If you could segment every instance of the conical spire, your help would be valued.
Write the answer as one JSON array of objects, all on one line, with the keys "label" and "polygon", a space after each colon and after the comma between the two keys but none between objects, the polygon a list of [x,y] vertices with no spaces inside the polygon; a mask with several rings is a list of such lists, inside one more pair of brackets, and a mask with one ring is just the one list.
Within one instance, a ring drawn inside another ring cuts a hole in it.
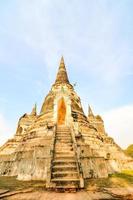
[{"label": "conical spire", "polygon": [[32,110],[31,114],[32,116],[36,116],[37,114],[37,105],[35,104]]},{"label": "conical spire", "polygon": [[89,104],[88,111],[88,118],[90,116],[94,116],[93,112]]},{"label": "conical spire", "polygon": [[56,79],[55,84],[68,83],[69,84],[68,76],[67,73],[65,65],[63,56],[62,55],[61,59],[58,71]]},{"label": "conical spire", "polygon": [[62,55],[60,62],[60,66],[63,65],[61,66],[65,66],[64,59],[64,57]]}]

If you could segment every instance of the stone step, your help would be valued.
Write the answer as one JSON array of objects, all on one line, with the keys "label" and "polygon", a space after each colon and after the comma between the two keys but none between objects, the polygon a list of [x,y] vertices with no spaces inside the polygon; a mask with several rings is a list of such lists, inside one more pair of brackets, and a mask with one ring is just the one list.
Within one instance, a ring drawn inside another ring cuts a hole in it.
[{"label": "stone step", "polygon": [[71,145],[63,144],[65,145],[56,144],[55,149],[56,150],[63,150],[66,151],[64,150],[68,151],[66,150],[70,151],[69,150],[73,151],[73,146]]},{"label": "stone step", "polygon": [[70,130],[57,130],[56,133],[66,133],[67,135],[67,133],[71,134]]},{"label": "stone step", "polygon": [[70,129],[69,131],[65,130],[57,130],[56,133],[66,133],[67,135],[67,133],[71,134]]},{"label": "stone step", "polygon": [[55,144],[55,148],[60,148],[58,147],[63,148],[63,147],[66,148],[73,148],[73,144],[71,142],[67,143],[57,141]]},{"label": "stone step", "polygon": [[70,139],[57,139],[56,142],[59,143],[57,142],[66,143],[72,143],[72,140]]},{"label": "stone step", "polygon": [[70,165],[69,164],[67,165],[62,166],[64,165],[57,165],[53,166],[52,172],[53,170],[53,172],[62,171],[62,172],[65,171],[71,172],[77,170],[77,168],[76,164]]},{"label": "stone step", "polygon": [[[60,171],[52,172],[53,175],[65,175],[69,177],[77,175],[76,176],[78,176],[78,174],[77,170],[71,172],[69,171]],[[78,178],[79,177],[77,177],[77,178]]]},{"label": "stone step", "polygon": [[65,126],[59,126],[58,125],[57,130],[60,129],[66,130],[70,130],[70,128]]},{"label": "stone step", "polygon": [[64,149],[66,150],[61,149],[59,150],[55,150],[55,154],[62,154],[60,155],[64,154],[68,155],[69,154],[75,155],[74,151],[72,150]]},{"label": "stone step", "polygon": [[73,147],[69,146],[55,146],[55,152],[58,151],[73,151]]},{"label": "stone step", "polygon": [[[58,168],[56,169],[60,168],[61,169],[65,168],[63,169],[67,168],[68,168],[68,169],[77,167],[77,165],[76,161],[70,160],[69,161],[69,162],[65,160],[65,161],[62,160],[58,161],[55,160],[55,163],[53,167],[54,169]],[[60,161],[61,161],[62,164],[60,164]]]},{"label": "stone step", "polygon": [[59,146],[55,148],[55,152],[58,151],[64,152],[68,151],[73,152],[73,148],[69,146],[67,147],[59,147]]},{"label": "stone step", "polygon": [[72,138],[70,137],[66,137],[58,136],[57,135],[56,140],[67,140],[72,141]]},{"label": "stone step", "polygon": [[71,160],[69,159],[73,160],[74,159],[75,161],[75,155],[70,155],[72,154],[68,155],[61,155],[55,154],[54,159],[59,159],[64,160],[68,159]]},{"label": "stone step", "polygon": [[61,143],[60,141],[56,141],[55,145],[55,149],[57,147],[72,147],[73,145],[73,143],[72,142],[66,143]]},{"label": "stone step", "polygon": [[76,164],[76,160],[74,159],[64,159],[66,160],[59,159],[55,159],[53,162],[53,167],[58,165],[62,165],[66,166],[67,164],[72,165]]},{"label": "stone step", "polygon": [[67,136],[71,136],[71,133],[67,132],[56,132],[56,135],[62,135]]},{"label": "stone step", "polygon": [[58,183],[64,182],[71,183],[75,182],[79,182],[79,178],[74,178],[68,177],[66,178],[53,178],[51,179],[53,183],[54,182],[60,182]]},{"label": "stone step", "polygon": [[66,137],[71,137],[71,134],[67,133],[56,133],[56,136],[60,136],[63,137],[61,136]]},{"label": "stone step", "polygon": [[80,184],[78,170],[77,168],[76,157],[75,153],[73,149],[73,143],[70,130],[68,127],[64,126],[58,126],[57,128],[55,142],[55,150],[53,163],[52,170],[52,179],[51,181],[55,184],[55,188],[58,189],[58,188],[61,189],[66,188],[64,189],[75,188],[79,188],[79,182]]},{"label": "stone step", "polygon": [[57,126],[57,129],[64,129],[69,130],[71,129],[67,126]]},{"label": "stone step", "polygon": [[70,130],[70,128],[68,127],[57,127],[57,130]]},{"label": "stone step", "polygon": [[[70,185],[56,185],[56,189],[59,189],[59,190],[65,190],[65,191],[70,189],[77,189],[78,187],[77,187],[77,184],[70,184]],[[77,192],[74,190],[74,192]],[[73,191],[73,190],[72,190]]]},{"label": "stone step", "polygon": [[58,134],[57,136],[56,134],[56,139],[59,138],[70,138],[68,139],[72,138],[71,135],[64,135]]},{"label": "stone step", "polygon": [[58,133],[61,134],[70,134],[71,136],[71,132],[70,131],[58,130],[56,131],[57,135]]},{"label": "stone step", "polygon": [[71,135],[62,135],[58,134],[60,135],[56,135],[56,139],[59,138],[65,138],[63,139],[67,138],[71,139]]},{"label": "stone step", "polygon": [[64,158],[69,157],[75,157],[75,153],[73,152],[56,152],[55,155],[55,157],[66,157]]},{"label": "stone step", "polygon": [[55,149],[55,153],[58,152],[56,153],[61,152],[71,152],[69,153],[74,152],[73,149],[74,148],[68,147],[62,148],[58,147],[56,148]]},{"label": "stone step", "polygon": [[73,153],[75,156],[75,153],[73,149],[69,147],[63,148],[59,148],[59,147],[55,149],[55,155],[57,153],[61,154],[60,153],[68,154],[66,153],[70,154],[68,153]]},{"label": "stone step", "polygon": [[56,178],[52,179],[52,183],[53,182],[56,184],[56,188],[61,188],[59,189],[64,188],[73,188],[74,187],[79,188],[80,184],[80,181],[77,179],[72,179],[74,180],[70,179],[64,180],[62,182],[62,179],[54,179]]},{"label": "stone step", "polygon": [[70,133],[71,132],[70,129],[57,129],[56,132],[69,132]]},{"label": "stone step", "polygon": [[67,132],[56,132],[56,135],[62,135],[67,136],[71,136],[71,133]]},{"label": "stone step", "polygon": [[56,141],[55,146],[56,148],[56,146],[59,147],[59,146],[62,147],[73,147],[73,146],[72,142],[64,142]]},{"label": "stone step", "polygon": [[59,181],[53,183],[57,184],[56,185],[56,189],[60,191],[64,191],[63,192],[68,190],[69,192],[69,188],[71,192],[71,189],[76,189],[74,191],[79,188],[80,188],[80,182],[78,181],[72,181],[74,182],[70,181],[57,182]]},{"label": "stone step", "polygon": [[57,143],[64,145],[65,144],[72,145],[72,141],[59,140],[56,140],[56,144],[59,144]]},{"label": "stone step", "polygon": [[72,172],[68,171],[62,172],[63,171],[60,171],[56,172],[52,172],[52,178],[76,178],[74,179],[78,178],[76,179],[80,178],[78,176],[78,172]]},{"label": "stone step", "polygon": [[57,132],[56,137],[58,136],[61,137],[59,136],[64,137],[69,137],[67,138],[71,137],[71,134],[65,133],[67,134],[62,133],[58,133]]},{"label": "stone step", "polygon": [[72,146],[66,146],[64,147],[60,146],[62,147],[58,146],[55,148],[55,152],[58,151],[63,151],[61,152],[65,151],[69,151],[73,152],[74,151]]}]

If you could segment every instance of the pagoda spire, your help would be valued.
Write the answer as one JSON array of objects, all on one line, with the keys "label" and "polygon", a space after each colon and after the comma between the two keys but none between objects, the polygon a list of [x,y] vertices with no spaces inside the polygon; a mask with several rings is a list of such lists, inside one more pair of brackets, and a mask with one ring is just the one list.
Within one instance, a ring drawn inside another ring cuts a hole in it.
[{"label": "pagoda spire", "polygon": [[62,55],[60,62],[60,67],[61,65],[65,66],[64,59],[64,57]]},{"label": "pagoda spire", "polygon": [[61,59],[58,71],[56,78],[55,84],[68,83],[69,85],[69,81],[66,69],[63,56],[62,55]]},{"label": "pagoda spire", "polygon": [[88,109],[88,118],[90,116],[94,116],[92,109],[89,104]]},{"label": "pagoda spire", "polygon": [[37,107],[36,102],[32,110],[31,115],[32,116],[36,116],[37,114]]}]

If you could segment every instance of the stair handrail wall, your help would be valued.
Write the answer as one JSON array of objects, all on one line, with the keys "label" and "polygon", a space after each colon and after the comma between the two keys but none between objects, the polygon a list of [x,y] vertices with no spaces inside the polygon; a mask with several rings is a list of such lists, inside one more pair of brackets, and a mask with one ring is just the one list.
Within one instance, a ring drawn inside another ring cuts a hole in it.
[{"label": "stair handrail wall", "polygon": [[49,170],[50,170],[48,174],[47,180],[46,181],[47,187],[50,187],[51,180],[52,176],[51,178],[52,173],[52,169],[53,165],[54,155],[55,141],[57,128],[57,125],[54,125],[53,129],[53,133],[51,145],[50,152],[50,165]]},{"label": "stair handrail wall", "polygon": [[80,179],[80,187],[83,188],[84,188],[84,181],[82,168],[81,164],[80,157],[78,149],[77,144],[75,137],[75,131],[73,126],[72,124],[70,130],[71,128],[71,134],[73,142],[73,147],[76,154],[76,158],[77,162],[76,161],[77,165],[78,171]]}]

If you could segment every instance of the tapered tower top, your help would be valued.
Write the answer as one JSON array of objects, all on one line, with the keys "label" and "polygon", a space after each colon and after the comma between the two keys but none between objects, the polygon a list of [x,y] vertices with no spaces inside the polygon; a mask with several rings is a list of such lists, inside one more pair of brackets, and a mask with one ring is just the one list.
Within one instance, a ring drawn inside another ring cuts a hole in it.
[{"label": "tapered tower top", "polygon": [[69,81],[66,69],[63,56],[62,55],[61,59],[58,71],[56,78],[55,84],[68,83],[69,85]]},{"label": "tapered tower top", "polygon": [[93,112],[89,104],[88,111],[88,118],[90,116],[94,116]]},{"label": "tapered tower top", "polygon": [[32,110],[31,114],[32,116],[36,116],[37,114],[37,105],[35,104]]}]

